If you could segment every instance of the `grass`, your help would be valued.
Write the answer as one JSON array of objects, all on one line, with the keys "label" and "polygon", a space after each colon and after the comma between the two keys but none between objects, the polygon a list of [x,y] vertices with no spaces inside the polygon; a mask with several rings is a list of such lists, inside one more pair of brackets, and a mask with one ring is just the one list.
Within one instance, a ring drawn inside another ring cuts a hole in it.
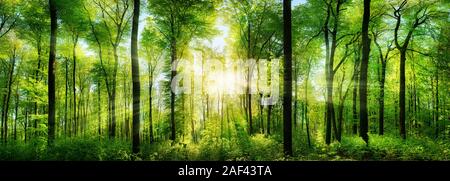
[{"label": "grass", "polygon": [[368,146],[358,137],[344,137],[340,143],[334,142],[328,146],[319,141],[313,140],[312,147],[308,147],[304,139],[294,136],[294,150],[295,156],[287,159],[283,155],[281,140],[281,136],[268,136],[257,134],[253,136],[239,139],[235,136],[230,139],[204,136],[201,141],[195,144],[191,143],[173,143],[169,141],[159,142],[152,144],[142,144],[140,153],[136,155],[130,152],[131,142],[122,140],[109,141],[96,138],[90,138],[58,139],[52,148],[47,148],[45,139],[35,139],[26,144],[19,142],[0,146],[0,160],[73,160],[77,161],[88,160],[215,160],[238,161],[304,160],[427,160],[450,160],[450,143],[446,140],[435,140],[427,138],[412,137],[405,140],[392,136],[370,135],[370,142]]}]

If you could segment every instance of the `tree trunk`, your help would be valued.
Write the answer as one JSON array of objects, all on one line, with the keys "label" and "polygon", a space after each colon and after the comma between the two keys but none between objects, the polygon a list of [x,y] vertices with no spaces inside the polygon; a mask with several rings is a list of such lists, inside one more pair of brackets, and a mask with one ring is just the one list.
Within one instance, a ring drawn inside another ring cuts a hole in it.
[{"label": "tree trunk", "polygon": [[364,9],[362,27],[362,51],[361,68],[359,85],[360,107],[360,136],[367,144],[369,143],[368,130],[368,120],[367,99],[367,79],[369,59],[370,49],[370,43],[371,41],[369,37],[368,32],[370,17],[370,0],[364,0]]},{"label": "tree trunk", "polygon": [[55,134],[55,63],[56,53],[57,31],[57,11],[56,4],[55,0],[49,0],[50,12],[51,29],[50,46],[49,60],[48,67],[48,145],[52,145],[54,140]]},{"label": "tree trunk", "polygon": [[[37,84],[40,81],[39,76],[39,72],[41,68],[41,54],[42,50],[41,45],[41,36],[39,35],[37,39],[37,45],[36,43],[37,48],[38,60],[37,69],[35,73],[35,82],[33,83]],[[34,103],[34,114],[37,115],[38,115],[38,105],[37,101],[35,102]],[[33,127],[36,129],[38,128],[38,119],[35,118]]]},{"label": "tree trunk", "polygon": [[[248,111],[247,115],[249,127],[249,134],[250,136],[253,132],[252,113],[252,106],[251,102],[252,98],[251,91],[251,80],[252,72],[250,63],[249,63],[247,71],[248,76],[247,77],[247,105]],[[249,19],[248,21],[247,40],[247,47],[248,45],[247,52],[247,61],[250,61],[252,56],[251,49],[251,24]],[[251,17],[247,17],[248,19]]]},{"label": "tree trunk", "polygon": [[311,68],[311,63],[309,59],[308,61],[308,66],[306,75],[305,84],[305,98],[304,111],[304,115],[306,124],[306,128],[307,136],[308,146],[311,147],[310,133],[309,128],[308,108],[308,85],[310,72]]},{"label": "tree trunk", "polygon": [[27,140],[28,134],[27,135],[28,121],[28,107],[26,104],[25,108],[25,112],[24,116],[25,114],[24,123],[24,142],[27,143],[28,138]]},{"label": "tree trunk", "polygon": [[191,129],[191,136],[194,143],[198,142],[197,141],[196,138],[195,129],[194,114],[194,99],[195,95],[194,90],[195,92],[194,85],[194,71],[192,71],[190,77],[191,75],[190,80],[191,81],[190,83],[191,95],[193,96],[190,96],[190,111],[191,117],[190,115]]},{"label": "tree trunk", "polygon": [[284,152],[286,156],[292,156],[292,45],[291,32],[292,34],[291,25],[291,0],[283,0],[283,25],[284,23],[283,30],[283,44],[285,60],[284,65],[284,87],[283,102],[284,136],[283,134],[284,140]]},{"label": "tree trunk", "polygon": [[19,99],[19,84],[17,81],[16,86],[16,92],[15,109],[15,116],[14,123],[13,138],[15,142],[17,139],[17,127],[18,115]]},{"label": "tree trunk", "polygon": [[113,139],[115,138],[116,134],[116,90],[117,74],[118,58],[119,60],[117,46],[114,46],[113,49],[114,57],[115,63],[114,61],[114,66],[111,88],[110,102],[111,110],[111,123],[109,133],[110,138]]},{"label": "tree trunk", "polygon": [[270,130],[271,130],[270,124],[271,120],[271,116],[273,107],[273,105],[268,105],[267,116],[267,134],[269,135],[271,134]]},{"label": "tree trunk", "polygon": [[[175,141],[176,141],[176,131],[175,112],[175,94],[172,90],[170,93],[170,113],[171,131],[170,140]],[[175,38],[172,38],[171,47],[171,65],[174,65],[177,58],[177,43]],[[171,80],[173,81],[177,74],[177,71],[173,69],[171,71]]]},{"label": "tree trunk", "polygon": [[[344,106],[345,100],[346,95],[341,95],[343,94],[342,92],[345,76],[345,71],[343,71],[343,73],[341,81],[340,81],[338,89],[339,89],[339,95],[338,112],[338,116],[337,131],[336,138],[338,142],[341,142],[342,133],[343,115]],[[346,94],[345,92],[344,94]]]},{"label": "tree trunk", "polygon": [[[294,60],[294,78],[294,106],[293,111],[294,111],[293,115],[294,129],[297,129],[297,122],[298,104],[298,75],[297,64]],[[303,125],[303,123],[301,124]],[[302,127],[303,130],[303,126]]]},{"label": "tree trunk", "polygon": [[435,138],[438,138],[439,136],[439,115],[440,117],[439,110],[439,70],[440,69],[436,68],[436,89],[435,94],[436,92],[435,99],[435,103],[436,101],[435,108]]},{"label": "tree trunk", "polygon": [[[72,40],[74,40],[73,49],[73,65],[72,80],[73,88],[72,86],[73,96],[73,110],[73,118],[75,123],[77,123],[78,122],[77,109],[76,85],[76,50],[78,38],[78,36],[77,36]],[[76,132],[75,133],[76,135]]]},{"label": "tree trunk", "polygon": [[406,54],[406,50],[401,50],[400,53],[400,84],[399,101],[400,113],[399,118],[400,134],[403,139],[406,139],[405,117],[406,116],[405,109],[405,70]]},{"label": "tree trunk", "polygon": [[8,118],[9,108],[9,104],[11,97],[12,87],[14,72],[16,61],[16,47],[13,47],[13,50],[10,59],[10,66],[8,70],[7,89],[7,91],[5,95],[4,96],[3,102],[2,119],[3,123],[2,121],[2,134],[3,142],[6,143],[7,143],[8,133]]},{"label": "tree trunk", "polygon": [[358,127],[357,123],[358,125],[357,119],[358,121],[357,103],[358,82],[359,74],[359,63],[358,59],[360,59],[359,58],[355,59],[354,71],[353,80],[353,90],[352,109],[352,120],[353,124],[352,125],[352,129],[353,135],[356,135],[357,133]]},{"label": "tree trunk", "polygon": [[152,71],[150,72],[149,73],[149,135],[150,143],[153,143],[154,139],[153,134],[153,126],[152,109],[152,96],[153,78],[153,72],[149,65],[149,71]]},{"label": "tree trunk", "polygon": [[66,57],[65,66],[65,102],[64,119],[64,135],[68,134],[67,133],[67,125],[68,115],[67,117],[68,109],[68,98],[67,100],[68,96],[68,63],[69,59],[67,58]]},{"label": "tree trunk", "polygon": [[386,69],[386,60],[384,61],[382,60],[381,76],[380,81],[380,87],[379,104],[379,135],[383,135],[384,133],[384,89],[385,85]]},{"label": "tree trunk", "polygon": [[[127,93],[129,89],[127,87],[127,81],[128,79],[126,75],[124,78],[124,84],[123,82],[124,88],[123,92],[124,100],[124,116],[125,124],[124,122],[125,135],[125,139],[129,139],[130,137],[130,123],[128,109],[129,104],[128,93]],[[128,74],[128,72],[124,73],[127,74]]]},{"label": "tree trunk", "polygon": [[140,106],[140,88],[139,71],[138,48],[137,42],[138,40],[139,17],[140,11],[140,0],[134,0],[133,21],[132,27],[131,50],[132,67],[133,97],[133,117],[132,115],[133,121],[133,134],[132,132],[133,138],[133,150],[132,148],[133,153],[138,153],[140,144]]},{"label": "tree trunk", "polygon": [[97,99],[98,105],[98,114],[97,112],[98,116],[98,134],[100,137],[102,133],[101,132],[101,125],[102,121],[101,114],[101,87],[100,81],[98,81],[97,84],[97,91],[98,95]]},{"label": "tree trunk", "polygon": [[327,92],[326,101],[325,121],[326,133],[326,143],[327,145],[331,143],[331,121],[333,109],[332,98],[332,80],[329,69],[330,65],[329,66],[331,58],[330,56],[329,35],[329,30],[328,25],[331,11],[331,7],[329,5],[327,8],[327,14],[323,30],[324,32],[324,38],[326,50],[326,63],[325,68]]}]

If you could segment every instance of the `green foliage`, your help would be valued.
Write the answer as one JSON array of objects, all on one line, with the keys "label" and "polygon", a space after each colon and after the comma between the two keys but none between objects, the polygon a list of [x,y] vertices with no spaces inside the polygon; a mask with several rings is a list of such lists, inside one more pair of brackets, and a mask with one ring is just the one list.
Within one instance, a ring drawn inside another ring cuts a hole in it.
[{"label": "green foliage", "polygon": [[346,159],[355,160],[449,160],[450,156],[449,151],[450,145],[444,141],[440,140],[438,141],[427,138],[416,137],[405,141],[398,137],[388,135],[382,136],[371,134],[369,136],[370,141],[368,147],[360,137],[343,137],[341,143],[335,142],[328,147],[324,145],[321,146],[321,153],[315,158],[322,160],[322,159],[329,160],[348,160]]},{"label": "green foliage", "polygon": [[[56,48],[56,139],[54,145],[47,145],[48,73],[50,22],[48,0],[0,0],[0,125],[1,133],[0,160],[215,160],[238,161],[283,160],[450,160],[449,82],[450,58],[450,29],[448,16],[449,2],[443,1],[410,0],[402,11],[399,40],[402,44],[411,29],[411,37],[406,54],[406,140],[399,139],[399,52],[394,43],[395,15],[392,6],[399,6],[402,0],[388,1],[372,0],[369,31],[372,42],[368,70],[369,146],[354,133],[352,127],[355,122],[358,128],[358,107],[359,100],[358,89],[353,96],[353,85],[357,85],[360,54],[360,33],[363,9],[362,0],[343,1],[339,17],[335,19],[336,1],[326,0],[307,0],[292,9],[293,56],[296,106],[296,125],[292,128],[294,157],[283,157],[283,123],[281,98],[273,107],[259,105],[261,98],[269,95],[259,89],[265,85],[254,82],[256,89],[249,103],[245,94],[235,93],[227,95],[210,91],[211,87],[226,89],[231,83],[244,84],[247,75],[237,75],[236,70],[245,67],[225,66],[221,73],[202,66],[215,58],[225,64],[248,58],[272,60],[283,58],[282,3],[277,0],[150,0],[144,2],[139,23],[139,61],[141,90],[141,152],[132,155],[130,135],[132,109],[131,72],[129,49],[129,36],[132,7],[132,0],[57,0],[58,18],[58,40]],[[330,30],[328,36],[336,35],[332,87],[336,121],[342,120],[342,131],[333,131],[343,135],[339,143],[333,133],[331,145],[325,144],[326,65],[326,49],[323,30],[329,4],[332,9],[328,25],[332,30],[336,22],[338,31]],[[186,58],[193,68],[178,64],[177,74],[193,76],[193,94],[175,95],[175,112],[170,111],[172,61]],[[379,130],[382,57],[386,54],[386,75],[384,93],[384,136],[378,135]],[[422,25],[412,29],[415,19],[423,14],[428,16]],[[116,119],[115,139],[109,137],[113,114]],[[169,140],[172,132],[171,113],[175,118],[175,141]],[[154,140],[150,145],[150,110]],[[306,120],[309,120],[310,146],[306,135]],[[249,117],[253,118],[253,133],[249,133]],[[201,51],[203,60],[191,60]],[[252,75],[260,81],[260,69]],[[275,83],[272,77],[266,82]],[[267,65],[267,69],[273,70],[273,66]],[[280,78],[285,73],[280,69]],[[224,77],[229,73],[234,77]],[[270,134],[267,129],[270,122]]]}]

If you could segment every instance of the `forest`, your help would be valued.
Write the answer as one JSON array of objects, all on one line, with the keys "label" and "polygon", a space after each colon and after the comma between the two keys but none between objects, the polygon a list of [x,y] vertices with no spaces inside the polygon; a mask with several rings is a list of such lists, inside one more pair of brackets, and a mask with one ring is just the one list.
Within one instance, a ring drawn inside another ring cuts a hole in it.
[{"label": "forest", "polygon": [[1,122],[0,160],[156,160],[271,161],[306,160],[450,160],[450,92],[450,2],[446,0],[181,0],[0,0],[0,98]]}]

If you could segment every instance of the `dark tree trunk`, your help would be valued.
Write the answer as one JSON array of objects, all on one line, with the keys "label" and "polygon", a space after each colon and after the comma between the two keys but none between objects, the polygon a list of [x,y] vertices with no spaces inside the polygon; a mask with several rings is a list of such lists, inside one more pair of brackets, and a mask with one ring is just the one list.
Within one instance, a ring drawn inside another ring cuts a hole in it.
[{"label": "dark tree trunk", "polygon": [[[385,87],[386,71],[387,63],[391,49],[390,44],[385,54],[383,56],[383,52],[381,47],[377,41],[378,35],[379,34],[374,33],[374,42],[378,49],[379,53],[379,59],[381,66],[381,72],[378,73],[379,79],[379,87],[380,91],[378,99],[379,105],[379,135],[383,135],[384,133],[384,98],[385,90],[384,92]],[[378,71],[380,71],[379,68]]]},{"label": "dark tree trunk", "polygon": [[26,105],[25,108],[25,112],[24,116],[25,114],[24,121],[24,142],[27,143],[27,142],[28,138],[27,140],[28,135],[27,130],[29,129],[27,129],[29,125],[28,122],[28,105]]},{"label": "dark tree trunk", "polygon": [[[170,140],[175,141],[176,141],[176,131],[175,112],[175,94],[172,90],[170,93],[170,113],[171,131]],[[171,47],[171,64],[174,65],[177,58],[177,47],[176,39],[174,38],[172,38]],[[176,69],[172,69],[171,72],[171,80],[173,81],[177,74],[177,73]]]},{"label": "dark tree trunk", "polygon": [[[33,83],[37,84],[40,80],[39,76],[39,72],[41,68],[41,54],[42,50],[41,45],[41,36],[39,35],[37,39],[37,45],[36,43],[37,48],[38,60],[37,69],[35,73],[35,82]],[[36,102],[34,102],[34,114],[37,115],[38,113],[38,103]],[[38,119],[35,118],[34,121],[33,126],[36,130],[38,127]]]},{"label": "dark tree trunk", "polygon": [[97,114],[98,116],[98,134],[100,137],[102,133],[101,132],[101,122],[102,124],[101,115],[101,104],[102,106],[101,101],[101,85],[99,80],[97,83],[97,92],[98,96],[97,94],[98,110]]},{"label": "dark tree trunk", "polygon": [[[124,122],[125,135],[125,139],[129,139],[130,137],[130,124],[128,108],[129,104],[128,92],[129,88],[127,86],[128,77],[126,75],[123,80],[124,80],[124,84],[123,82],[124,88],[123,92],[124,96],[124,116],[125,124]],[[124,73],[127,74],[128,72]]]},{"label": "dark tree trunk", "polygon": [[380,82],[380,86],[379,105],[379,135],[383,135],[384,133],[384,95],[385,81],[386,73],[387,59],[383,60],[381,60],[382,62]]},{"label": "dark tree trunk", "polygon": [[326,101],[325,121],[326,133],[326,144],[330,144],[331,142],[331,121],[333,109],[332,98],[332,87],[330,82],[332,82],[332,81],[329,69],[330,65],[330,56],[329,35],[329,30],[328,25],[331,11],[331,7],[327,5],[327,14],[323,30],[324,32],[324,38],[326,50],[326,62],[325,69],[327,90]]},{"label": "dark tree trunk", "polygon": [[368,122],[367,99],[367,78],[368,68],[370,49],[370,39],[368,33],[369,24],[370,18],[370,0],[364,0],[364,9],[362,27],[362,52],[361,67],[359,87],[360,105],[360,136],[367,144],[369,143],[368,130]]},{"label": "dark tree trunk", "polygon": [[357,123],[358,117],[358,112],[356,108],[356,98],[358,95],[358,79],[358,75],[355,75],[355,78],[353,78],[353,99],[352,110],[353,120],[352,131],[354,135],[358,134],[358,121]]},{"label": "dark tree trunk", "polygon": [[57,11],[56,4],[55,0],[49,0],[50,12],[51,29],[50,46],[49,60],[48,67],[48,144],[52,146],[55,136],[55,65],[56,51],[57,29]]},{"label": "dark tree trunk", "polygon": [[405,39],[404,40],[403,44],[399,44],[399,33],[401,24],[402,16],[402,11],[407,4],[407,0],[403,0],[399,7],[394,9],[394,18],[396,18],[396,25],[394,31],[394,40],[396,47],[400,53],[400,78],[399,103],[400,111],[399,120],[400,134],[403,139],[406,139],[406,132],[405,121],[406,117],[405,102],[405,84],[406,78],[405,73],[406,55],[410,41],[412,37],[413,33],[417,27],[424,23],[429,19],[429,15],[426,6],[420,6],[416,13],[416,15],[423,11],[423,14],[420,16],[415,16],[414,22],[412,26],[409,30]]},{"label": "dark tree trunk", "polygon": [[283,43],[285,60],[284,65],[284,85],[283,102],[284,136],[284,152],[286,156],[292,156],[292,56],[291,21],[291,0],[283,0],[283,25],[284,23],[283,30]]},{"label": "dark tree trunk", "polygon": [[[194,96],[191,96],[190,99],[190,112],[191,132],[191,136],[194,143],[198,142],[197,141],[196,139],[195,128],[194,113]],[[191,95],[195,95],[194,90],[195,92],[194,85],[194,73],[192,70],[190,77],[190,83]],[[222,131],[222,128],[221,126],[221,128]],[[222,123],[221,125],[222,126]]]},{"label": "dark tree trunk", "polygon": [[8,121],[9,105],[11,97],[12,87],[14,72],[16,61],[16,47],[13,47],[13,51],[10,58],[10,62],[8,71],[7,86],[7,91],[3,98],[2,115],[1,120],[2,118],[2,134],[3,142],[7,144],[8,132]]},{"label": "dark tree trunk", "polygon": [[[297,85],[298,80],[298,76],[297,63],[296,64],[294,60],[294,78],[294,101],[294,106],[293,111],[294,111],[293,115],[294,129],[297,129],[297,117],[298,109],[297,111],[298,105],[298,83]],[[303,121],[302,124],[303,125]],[[302,127],[303,130],[303,126]]]},{"label": "dark tree trunk", "polygon": [[133,98],[133,117],[132,115],[133,120],[132,139],[133,139],[132,144],[133,142],[132,149],[133,153],[138,153],[140,144],[140,106],[140,88],[139,71],[138,48],[138,32],[139,24],[140,4],[140,0],[134,0],[133,20],[132,27],[131,48],[132,70],[132,80],[133,84],[132,88]]},{"label": "dark tree trunk", "polygon": [[112,139],[114,139],[116,135],[116,92],[117,72],[118,61],[119,61],[117,46],[115,46],[113,47],[114,59],[115,60],[114,65],[112,79],[110,99],[111,113],[110,114],[111,119],[111,123],[109,133],[109,137]]},{"label": "dark tree trunk", "polygon": [[352,131],[353,135],[355,135],[357,134],[358,126],[358,121],[357,103],[358,82],[359,72],[359,57],[357,58],[355,58],[354,73],[353,78],[353,89],[352,108],[352,123],[353,121],[352,127]]},{"label": "dark tree trunk", "polygon": [[438,66],[436,69],[436,92],[435,90],[436,95],[434,96],[435,98],[435,130],[435,138],[438,138],[439,136],[439,126],[440,128],[439,121],[439,115],[440,117],[439,110],[439,75]]},{"label": "dark tree trunk", "polygon": [[19,84],[17,81],[16,86],[16,92],[15,109],[15,114],[14,125],[13,136],[15,142],[17,139],[17,127],[18,115],[19,99]]},{"label": "dark tree trunk", "polygon": [[400,134],[403,139],[406,139],[405,117],[406,116],[405,107],[405,69],[406,55],[406,51],[400,51],[400,84],[399,101],[400,113],[399,118]]},{"label": "dark tree trunk", "polygon": [[[77,45],[78,37],[77,35],[74,35],[73,42],[73,65],[72,80],[73,88],[72,86],[73,96],[72,94],[73,98],[73,118],[75,123],[79,122],[78,121],[77,111],[76,86],[76,50]],[[76,135],[76,132],[75,133]]]},{"label": "dark tree trunk", "polygon": [[64,135],[68,134],[67,133],[67,125],[68,115],[67,117],[68,109],[68,63],[69,59],[67,58],[66,57],[65,66],[65,102],[64,119]]},{"label": "dark tree trunk", "polygon": [[151,66],[149,66],[149,71],[152,71],[150,72],[149,73],[149,135],[150,143],[153,143],[154,139],[153,134],[153,129],[152,106],[152,98],[153,80],[153,72]]},{"label": "dark tree trunk", "polygon": [[[253,132],[252,112],[252,106],[251,102],[252,98],[251,91],[251,87],[252,65],[249,63],[247,71],[248,76],[247,77],[247,107],[248,111],[247,115],[249,127],[249,134],[251,135]],[[248,21],[247,40],[247,61],[250,61],[252,57],[251,48],[251,24],[249,19]],[[246,17],[249,18],[251,17]]]},{"label": "dark tree trunk", "polygon": [[305,84],[305,97],[304,112],[304,116],[306,124],[306,128],[307,136],[308,146],[311,147],[310,133],[309,129],[309,125],[308,108],[308,85],[310,72],[311,68],[311,63],[309,59],[308,62],[308,66],[306,75]]},{"label": "dark tree trunk", "polygon": [[272,133],[270,132],[271,128],[270,125],[272,112],[273,106],[274,105],[268,105],[267,116],[267,134],[269,135]]}]

